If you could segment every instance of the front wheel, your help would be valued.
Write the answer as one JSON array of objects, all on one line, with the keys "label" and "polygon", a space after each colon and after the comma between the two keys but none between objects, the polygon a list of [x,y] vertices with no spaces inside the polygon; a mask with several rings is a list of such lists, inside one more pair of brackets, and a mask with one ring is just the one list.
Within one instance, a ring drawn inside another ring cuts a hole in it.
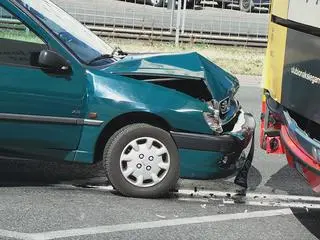
[{"label": "front wheel", "polygon": [[164,7],[164,1],[162,0],[149,0],[149,2],[152,6],[159,7]]},{"label": "front wheel", "polygon": [[[193,9],[195,5],[195,0],[185,0],[187,1],[186,6],[187,9]],[[184,2],[183,0],[182,3],[182,7],[183,9]]]},{"label": "front wheel", "polygon": [[250,12],[252,11],[254,6],[252,0],[240,0],[239,5],[241,11],[246,12]]},{"label": "front wheel", "polygon": [[105,164],[106,174],[113,187],[123,195],[127,196],[136,197],[151,198],[163,196],[176,186],[180,173],[178,150],[170,134],[165,130],[146,124],[133,124],[122,128],[113,135],[108,142],[105,147],[103,160]]},{"label": "front wheel", "polygon": [[[189,9],[194,9],[194,8],[197,3],[196,4],[195,0],[185,0],[187,1],[186,4],[186,8]],[[181,3],[181,9],[184,9],[184,0],[182,0]],[[176,9],[178,9],[178,2],[176,2]]]}]

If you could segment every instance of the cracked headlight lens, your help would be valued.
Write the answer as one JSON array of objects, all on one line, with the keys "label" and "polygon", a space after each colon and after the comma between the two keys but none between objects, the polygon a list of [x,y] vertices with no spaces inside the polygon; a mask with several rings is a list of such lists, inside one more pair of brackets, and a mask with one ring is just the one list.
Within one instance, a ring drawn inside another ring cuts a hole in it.
[{"label": "cracked headlight lens", "polygon": [[220,117],[220,113],[219,110],[213,110],[213,112],[204,112],[203,114],[204,118],[206,121],[209,127],[214,131],[218,133],[222,133],[223,131],[222,125]]}]

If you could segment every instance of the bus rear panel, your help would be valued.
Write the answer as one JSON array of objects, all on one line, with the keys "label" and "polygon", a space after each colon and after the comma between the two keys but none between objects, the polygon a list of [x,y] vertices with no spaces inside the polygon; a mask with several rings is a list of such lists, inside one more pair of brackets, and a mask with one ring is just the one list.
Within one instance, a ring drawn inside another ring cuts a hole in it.
[{"label": "bus rear panel", "polygon": [[316,0],[303,1],[299,0],[273,0],[272,4],[269,31],[269,38],[264,69],[264,84],[260,133],[260,145],[268,153],[286,154],[290,166],[295,168],[307,179],[314,191],[320,192],[320,23],[319,19],[320,7],[320,3]]}]

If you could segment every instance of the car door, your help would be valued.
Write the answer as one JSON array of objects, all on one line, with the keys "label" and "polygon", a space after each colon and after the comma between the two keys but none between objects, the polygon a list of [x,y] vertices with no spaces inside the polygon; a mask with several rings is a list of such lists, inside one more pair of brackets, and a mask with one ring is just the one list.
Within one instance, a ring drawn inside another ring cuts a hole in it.
[{"label": "car door", "polygon": [[[0,149],[3,154],[18,155],[57,159],[64,159],[71,152],[77,148],[81,134],[82,127],[77,120],[82,119],[84,112],[84,105],[86,101],[86,92],[84,71],[69,58],[73,73],[66,75],[50,74],[38,66],[38,57],[40,52],[45,49],[50,49],[54,51],[61,51],[61,49],[54,49],[50,46],[58,43],[50,44],[55,39],[51,39],[49,34],[44,34],[44,29],[31,29],[23,14],[13,11],[0,4],[0,117]],[[19,19],[20,14],[24,17],[23,21]],[[62,56],[66,54],[61,52]]]}]

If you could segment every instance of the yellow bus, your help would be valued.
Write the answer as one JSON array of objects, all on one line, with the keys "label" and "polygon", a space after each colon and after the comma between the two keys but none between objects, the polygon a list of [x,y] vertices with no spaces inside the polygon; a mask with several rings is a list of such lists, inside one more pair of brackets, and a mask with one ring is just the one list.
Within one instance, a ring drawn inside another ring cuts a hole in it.
[{"label": "yellow bus", "polygon": [[269,37],[264,70],[264,79],[261,121],[260,130],[260,145],[268,153],[286,154],[289,165],[295,168],[307,179],[314,191],[320,192],[320,17],[320,0],[273,0],[272,3],[268,39]]}]

